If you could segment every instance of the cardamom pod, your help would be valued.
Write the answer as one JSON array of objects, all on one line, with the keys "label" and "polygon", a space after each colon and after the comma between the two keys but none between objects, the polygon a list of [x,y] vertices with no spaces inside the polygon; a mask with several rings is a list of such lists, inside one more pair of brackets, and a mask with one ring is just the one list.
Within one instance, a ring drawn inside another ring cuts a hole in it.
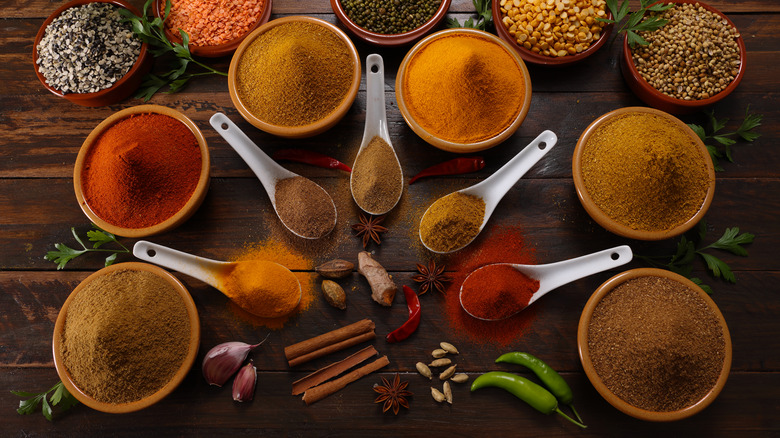
[{"label": "cardamom pod", "polygon": [[455,346],[449,343],[445,342],[441,342],[440,345],[442,349],[451,354],[459,354],[459,352]]},{"label": "cardamom pod", "polygon": [[447,366],[451,364],[451,360],[447,358],[438,358],[440,359],[436,359],[429,364],[429,366],[434,367],[438,367]]},{"label": "cardamom pod", "polygon": [[452,404],[453,397],[451,387],[448,381],[445,381],[443,385],[443,390],[446,402],[450,404]]},{"label": "cardamom pod", "polygon": [[440,358],[444,357],[447,353],[445,350],[441,349],[437,349],[432,351],[432,356],[435,358]]},{"label": "cardamom pod", "polygon": [[454,375],[451,379],[451,380],[457,383],[464,383],[469,380],[469,376],[466,374],[461,373]]},{"label": "cardamom pod", "polygon": [[320,275],[326,278],[335,279],[339,279],[344,278],[350,275],[354,269],[354,264],[348,261],[340,259],[334,259],[315,267],[315,271]]},{"label": "cardamom pod", "polygon": [[346,294],[342,287],[334,281],[328,280],[323,280],[322,285],[322,290],[326,301],[332,306],[342,310],[346,309]]},{"label": "cardamom pod", "polygon": [[457,365],[452,365],[444,371],[439,375],[440,380],[446,380],[453,376],[455,372],[456,366]]},{"label": "cardamom pod", "polygon": [[445,401],[446,397],[445,396],[442,392],[437,389],[433,387],[431,387],[431,393],[434,400],[440,403],[444,401]]},{"label": "cardamom pod", "polygon": [[430,368],[425,364],[421,362],[417,362],[419,363],[416,363],[416,368],[420,374],[427,378],[432,379],[432,374]]}]

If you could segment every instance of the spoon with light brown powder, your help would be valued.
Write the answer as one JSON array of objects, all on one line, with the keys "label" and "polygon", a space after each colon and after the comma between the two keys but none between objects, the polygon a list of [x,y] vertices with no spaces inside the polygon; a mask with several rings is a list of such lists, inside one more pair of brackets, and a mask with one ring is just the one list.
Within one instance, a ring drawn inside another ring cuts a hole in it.
[{"label": "spoon with light brown powder", "polygon": [[353,198],[358,206],[364,211],[373,215],[382,215],[394,208],[402,195],[404,184],[402,169],[390,139],[386,117],[383,58],[379,55],[371,53],[366,60],[367,91],[366,116],[363,138],[351,172],[350,185]]},{"label": "spoon with light brown powder", "polygon": [[137,258],[186,274],[213,286],[229,298],[237,305],[251,314],[264,318],[276,318],[288,315],[295,311],[300,302],[302,294],[299,281],[289,269],[275,262],[260,260],[229,262],[219,261],[196,256],[146,241],[137,241],[133,248],[133,253]]},{"label": "spoon with light brown powder", "polygon": [[316,239],[326,236],[335,228],[337,215],[335,204],[330,196],[322,187],[310,180],[286,169],[279,165],[264,152],[223,113],[215,113],[210,120],[210,124],[246,162],[258,178],[266,191],[277,215],[285,227],[298,236],[309,239]]}]

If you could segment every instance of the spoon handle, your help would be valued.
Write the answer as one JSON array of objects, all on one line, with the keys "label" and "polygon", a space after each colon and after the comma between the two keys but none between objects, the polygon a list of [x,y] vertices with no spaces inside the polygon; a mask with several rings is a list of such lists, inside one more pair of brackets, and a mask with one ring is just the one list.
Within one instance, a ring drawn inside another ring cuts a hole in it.
[{"label": "spoon handle", "polygon": [[549,130],[545,130],[524,148],[514,157],[492,175],[479,184],[472,186],[475,188],[483,185],[491,187],[491,190],[502,197],[513,187],[522,176],[550,151],[557,142],[557,138],[556,134]]},{"label": "spoon handle", "polygon": [[379,136],[386,139],[390,138],[386,119],[385,96],[384,71],[383,59],[379,54],[370,54],[366,59],[367,94],[366,111],[366,122],[363,135],[364,142],[369,141],[375,136]]},{"label": "spoon handle", "polygon": [[535,271],[541,286],[534,296],[532,302],[549,291],[568,283],[603,271],[621,266],[631,261],[633,257],[632,249],[628,245],[623,245],[575,258],[554,263],[536,266]]},{"label": "spoon handle", "polygon": [[133,250],[134,256],[142,260],[156,264],[188,275],[204,282],[218,289],[218,283],[216,279],[216,274],[220,272],[228,263],[205,258],[193,255],[166,247],[161,245],[142,240],[135,243]]}]

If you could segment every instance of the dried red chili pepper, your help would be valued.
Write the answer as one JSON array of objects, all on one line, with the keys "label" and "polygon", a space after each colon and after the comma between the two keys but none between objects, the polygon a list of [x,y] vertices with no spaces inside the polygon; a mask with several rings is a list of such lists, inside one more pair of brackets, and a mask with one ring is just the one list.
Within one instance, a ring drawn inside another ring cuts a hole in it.
[{"label": "dried red chili pepper", "polygon": [[412,288],[407,286],[403,286],[404,295],[407,303],[409,316],[406,322],[397,329],[387,335],[386,340],[390,343],[399,342],[405,339],[415,332],[419,325],[421,318],[421,308],[419,298]]},{"label": "dried red chili pepper", "polygon": [[343,170],[347,172],[351,172],[351,168],[345,164],[335,159],[316,152],[300,149],[283,149],[275,152],[272,157],[275,161],[284,160],[293,161],[313,165],[318,167]]},{"label": "dried red chili pepper", "polygon": [[410,185],[419,179],[425,177],[441,175],[454,175],[475,172],[484,168],[486,163],[482,157],[460,157],[438,164],[434,165],[423,170],[412,178],[410,179],[409,183]]}]

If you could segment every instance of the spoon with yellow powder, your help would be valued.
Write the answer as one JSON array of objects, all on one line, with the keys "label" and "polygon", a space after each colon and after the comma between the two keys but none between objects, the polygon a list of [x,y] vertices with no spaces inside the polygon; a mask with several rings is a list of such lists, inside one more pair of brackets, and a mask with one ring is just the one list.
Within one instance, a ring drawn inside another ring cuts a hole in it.
[{"label": "spoon with yellow powder", "polygon": [[293,312],[298,307],[302,295],[300,283],[292,272],[280,264],[268,261],[258,260],[231,262],[218,261],[193,255],[146,241],[137,241],[133,248],[133,254],[138,258],[188,275],[213,286],[229,298],[237,305],[252,314],[264,318],[276,318],[285,316]]},{"label": "spoon with yellow powder", "polygon": [[470,187],[454,192],[435,201],[426,211],[421,219],[419,235],[424,246],[435,253],[448,253],[456,251],[466,246],[474,240],[485,226],[498,203],[526,172],[551,150],[557,141],[557,136],[551,131],[545,130],[514,157],[492,175],[481,182]]},{"label": "spoon with yellow powder", "polygon": [[278,164],[264,152],[224,114],[216,113],[210,119],[211,125],[245,161],[258,178],[266,191],[277,215],[285,227],[297,236],[309,239],[315,239],[323,237],[331,232],[335,226],[337,214],[335,205],[329,194],[317,184],[310,180],[286,169]]},{"label": "spoon with yellow powder", "polygon": [[351,172],[350,185],[353,198],[358,206],[364,211],[373,215],[382,215],[394,208],[402,195],[404,184],[402,169],[391,142],[386,117],[383,58],[377,54],[370,54],[366,60],[367,94],[365,126],[362,141]]}]

